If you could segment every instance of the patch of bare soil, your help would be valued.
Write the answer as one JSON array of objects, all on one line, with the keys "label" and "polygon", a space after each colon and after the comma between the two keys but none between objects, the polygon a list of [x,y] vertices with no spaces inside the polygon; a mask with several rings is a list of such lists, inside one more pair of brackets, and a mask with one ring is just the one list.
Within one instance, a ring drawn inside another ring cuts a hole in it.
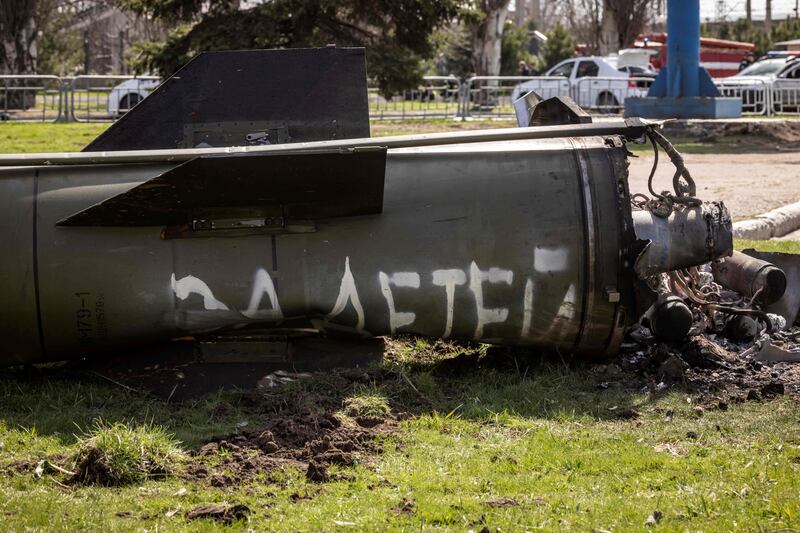
[{"label": "patch of bare soil", "polygon": [[[685,153],[684,159],[697,184],[698,196],[705,201],[723,200],[734,220],[744,220],[768,211],[800,200],[800,182],[797,178],[800,165],[800,152],[753,153],[743,149],[741,153],[709,154]],[[631,192],[647,192],[647,180],[653,165],[653,154],[647,150],[630,159],[629,181]],[[656,191],[671,190],[674,167],[661,156],[653,183]]]},{"label": "patch of bare soil", "polygon": [[186,513],[186,517],[191,520],[205,518],[214,520],[226,525],[245,518],[252,512],[247,506],[240,504],[233,505],[213,504],[207,504],[191,509]]},{"label": "patch of bare soil", "polygon": [[343,399],[353,393],[357,387],[397,378],[379,371],[367,372],[355,369],[343,369],[311,376],[315,384],[313,392],[303,387],[279,387],[273,390],[255,390],[246,397],[254,410],[268,415],[266,422],[257,428],[234,435],[214,439],[195,452],[186,474],[191,480],[201,480],[218,487],[236,485],[261,473],[269,473],[276,469],[291,467],[303,469],[309,481],[320,482],[343,478],[344,474],[329,472],[330,465],[353,466],[382,451],[380,442],[376,437],[391,432],[395,426],[395,416],[357,416],[351,419],[335,414],[341,410]]}]

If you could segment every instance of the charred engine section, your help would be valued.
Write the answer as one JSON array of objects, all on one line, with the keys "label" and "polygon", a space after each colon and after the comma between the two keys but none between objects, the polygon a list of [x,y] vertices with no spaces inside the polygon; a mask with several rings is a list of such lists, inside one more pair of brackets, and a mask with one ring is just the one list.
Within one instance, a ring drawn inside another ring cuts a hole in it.
[{"label": "charred engine section", "polygon": [[[651,129],[646,133],[654,148],[654,165],[648,181],[648,195],[639,193],[632,198],[634,209],[632,216],[641,251],[635,262],[637,300],[640,308],[648,307],[640,322],[657,338],[666,341],[679,341],[691,334],[710,333],[723,335],[735,342],[750,342],[763,333],[781,329],[786,325],[785,317],[768,313],[766,306],[781,300],[787,285],[786,274],[774,265],[733,251],[732,226],[730,216],[722,203],[705,203],[696,197],[696,186],[679,153],[659,131]],[[656,192],[651,185],[658,161],[659,148],[663,149],[674,166],[673,191]]]}]

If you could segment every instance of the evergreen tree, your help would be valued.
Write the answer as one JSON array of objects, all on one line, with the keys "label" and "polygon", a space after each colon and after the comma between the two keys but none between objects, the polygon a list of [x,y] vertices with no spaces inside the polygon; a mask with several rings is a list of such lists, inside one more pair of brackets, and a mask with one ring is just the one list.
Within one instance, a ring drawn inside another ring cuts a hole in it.
[{"label": "evergreen tree", "polygon": [[137,48],[133,68],[138,71],[148,71],[169,75],[194,55],[202,51],[233,49],[324,46],[329,44],[366,47],[369,73],[384,95],[390,95],[412,87],[419,83],[422,73],[422,61],[433,53],[430,36],[433,30],[456,15],[458,0],[273,0],[242,9],[238,0],[117,0],[120,5],[140,15],[158,19],[174,25],[174,29],[165,43],[144,43]]}]

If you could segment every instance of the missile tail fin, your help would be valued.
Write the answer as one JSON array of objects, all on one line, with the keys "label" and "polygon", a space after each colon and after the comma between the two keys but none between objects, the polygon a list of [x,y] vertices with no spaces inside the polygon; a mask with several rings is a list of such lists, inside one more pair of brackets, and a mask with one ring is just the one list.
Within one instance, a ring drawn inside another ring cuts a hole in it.
[{"label": "missile tail fin", "polygon": [[209,221],[236,218],[252,220],[309,221],[342,217],[376,214],[382,213],[386,156],[386,148],[370,148],[343,151],[282,154],[247,154],[199,157],[177,166],[127,191],[61,220],[58,226],[166,226],[191,225],[200,220]]},{"label": "missile tail fin", "polygon": [[[253,50],[209,52],[198,55],[169,78],[86,147],[83,151],[107,151],[189,148],[200,146],[237,146],[369,137],[365,52],[363,48],[345,48],[327,47],[315,49]],[[109,97],[124,98],[126,89],[114,89]]]}]

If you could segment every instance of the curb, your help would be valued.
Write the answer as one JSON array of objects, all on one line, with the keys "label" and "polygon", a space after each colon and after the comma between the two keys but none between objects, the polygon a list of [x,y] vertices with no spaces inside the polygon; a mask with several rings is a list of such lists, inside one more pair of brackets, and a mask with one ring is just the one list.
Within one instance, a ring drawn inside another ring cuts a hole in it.
[{"label": "curb", "polygon": [[763,214],[759,215],[752,219],[736,222],[733,225],[733,237],[738,239],[759,240],[768,240],[774,237],[780,237],[800,229],[800,202],[796,202],[785,206],[780,207]]}]

